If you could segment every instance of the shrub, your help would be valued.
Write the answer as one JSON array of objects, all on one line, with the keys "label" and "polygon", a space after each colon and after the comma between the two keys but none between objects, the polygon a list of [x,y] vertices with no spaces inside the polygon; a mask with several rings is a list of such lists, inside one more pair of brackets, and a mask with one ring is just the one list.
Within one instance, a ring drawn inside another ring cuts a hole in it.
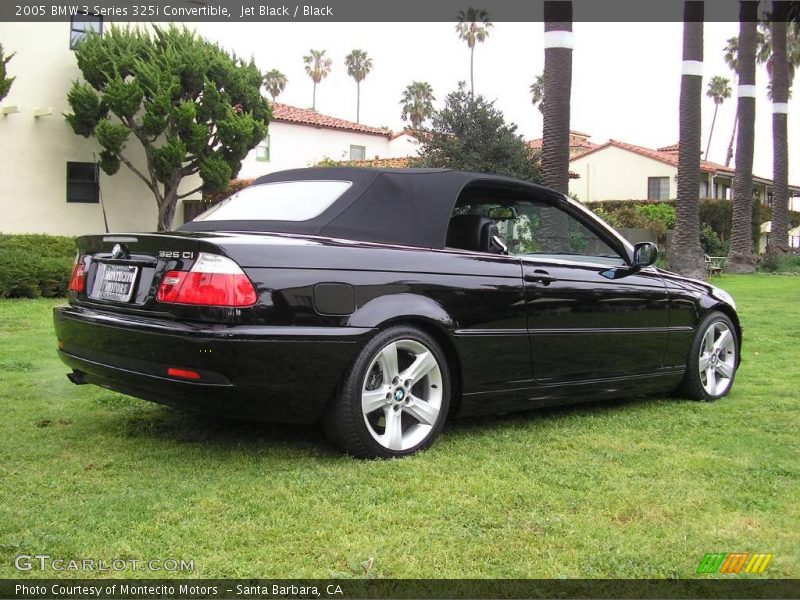
[{"label": "shrub", "polygon": [[726,256],[728,252],[729,242],[723,242],[714,229],[706,224],[701,224],[700,239],[702,248],[704,253],[710,256]]},{"label": "shrub", "polygon": [[[606,201],[585,203],[587,207],[597,213],[598,209],[602,210],[604,219],[615,227],[642,227],[650,229],[661,236],[664,230],[674,228],[676,200],[657,201],[649,200],[610,200]],[[709,226],[716,233],[720,240],[729,240],[731,234],[732,212],[733,202],[729,200],[706,198],[699,201],[700,222]],[[771,210],[758,202],[753,202],[752,229],[754,247],[757,247],[761,224],[771,219]],[[800,213],[790,211],[789,216],[790,227],[796,222],[800,223]],[[637,220],[631,211],[632,206],[642,219]],[[622,210],[621,218],[615,216]],[[623,224],[611,224],[614,222]]]},{"label": "shrub", "polygon": [[637,206],[636,209],[644,218],[650,221],[656,221],[662,223],[666,229],[673,229],[675,225],[676,212],[674,206],[664,203],[659,203],[655,204],[642,204]]},{"label": "shrub", "polygon": [[0,233],[0,297],[54,297],[63,296],[66,292],[76,252],[76,246],[73,238],[62,236],[51,236],[39,234],[7,235]]},{"label": "shrub", "polygon": [[778,254],[767,254],[760,263],[759,268],[760,271],[779,273],[789,273],[800,274],[800,254],[776,255]]}]

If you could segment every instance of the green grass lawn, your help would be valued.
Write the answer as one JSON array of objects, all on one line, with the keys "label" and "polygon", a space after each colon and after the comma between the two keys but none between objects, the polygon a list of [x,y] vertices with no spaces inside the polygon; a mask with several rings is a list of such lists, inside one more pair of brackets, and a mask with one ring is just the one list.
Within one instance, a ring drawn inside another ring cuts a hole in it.
[{"label": "green grass lawn", "polygon": [[764,576],[800,578],[800,276],[725,276],[715,281],[736,297],[745,331],[744,360],[731,396],[710,404],[660,397],[582,406],[450,423],[431,450],[405,460],[367,462],[336,455],[315,428],[244,424],[187,414],[90,386],[72,386],[55,354],[50,312],[55,301],[0,301],[0,577],[19,576],[12,563],[17,554],[43,554],[63,558],[181,558],[194,561],[194,577],[381,577],[412,578],[691,577],[705,552],[771,552],[774,556]]}]

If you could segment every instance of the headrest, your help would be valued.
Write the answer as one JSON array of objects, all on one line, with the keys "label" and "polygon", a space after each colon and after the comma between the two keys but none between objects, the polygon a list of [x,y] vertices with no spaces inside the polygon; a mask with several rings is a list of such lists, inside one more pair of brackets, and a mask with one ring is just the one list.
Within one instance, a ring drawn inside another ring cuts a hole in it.
[{"label": "headrest", "polygon": [[493,236],[499,234],[494,220],[480,215],[465,214],[452,216],[450,220],[446,240],[446,246],[461,249],[498,253],[502,251],[492,240]]}]

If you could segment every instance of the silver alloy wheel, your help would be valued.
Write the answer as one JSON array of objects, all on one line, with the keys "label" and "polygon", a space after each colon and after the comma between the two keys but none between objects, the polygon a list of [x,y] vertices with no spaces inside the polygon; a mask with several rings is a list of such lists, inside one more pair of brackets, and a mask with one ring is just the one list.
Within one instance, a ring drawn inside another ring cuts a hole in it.
[{"label": "silver alloy wheel", "polygon": [[701,344],[698,364],[701,384],[708,395],[715,397],[723,395],[730,387],[736,367],[736,347],[734,335],[726,323],[718,321],[711,324],[705,333]]},{"label": "silver alloy wheel", "polygon": [[377,353],[370,364],[362,384],[361,402],[364,421],[371,436],[384,448],[395,451],[408,450],[423,442],[431,432],[439,419],[442,402],[442,373],[434,353],[422,343],[409,339],[401,339],[390,343]]}]

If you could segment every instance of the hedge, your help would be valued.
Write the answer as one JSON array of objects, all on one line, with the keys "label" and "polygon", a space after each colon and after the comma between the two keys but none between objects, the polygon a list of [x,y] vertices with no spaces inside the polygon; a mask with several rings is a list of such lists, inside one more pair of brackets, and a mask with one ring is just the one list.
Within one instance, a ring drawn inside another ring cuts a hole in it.
[{"label": "hedge", "polygon": [[[615,215],[619,212],[622,227],[640,227],[641,223],[629,223],[631,216],[637,214],[657,219],[661,210],[653,207],[660,206],[668,206],[674,208],[676,204],[675,200],[658,201],[654,200],[609,200],[584,203],[586,207],[596,212],[601,208],[601,216],[610,215],[610,220],[615,221]],[[699,206],[700,222],[706,224],[714,230],[721,240],[729,240],[731,233],[733,204],[731,200],[715,199],[700,199]],[[753,202],[753,237],[755,245],[760,236],[760,224],[771,220],[771,210],[758,202]],[[790,227],[794,227],[800,224],[800,212],[789,212]]]},{"label": "hedge", "polygon": [[52,236],[40,234],[26,234],[18,235],[0,234],[0,298],[9,297],[54,297],[65,296],[76,252],[75,238],[61,236]]}]

